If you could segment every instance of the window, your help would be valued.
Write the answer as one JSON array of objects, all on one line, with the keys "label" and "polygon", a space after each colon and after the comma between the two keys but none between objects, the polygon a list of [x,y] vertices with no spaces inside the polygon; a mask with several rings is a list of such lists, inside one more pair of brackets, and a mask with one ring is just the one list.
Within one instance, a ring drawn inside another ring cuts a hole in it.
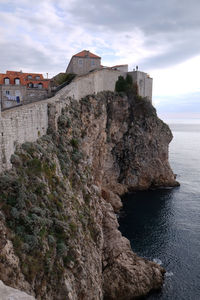
[{"label": "window", "polygon": [[78,62],[81,66],[83,64],[83,60],[81,59],[80,58]]},{"label": "window", "polygon": [[14,82],[15,80],[15,85],[20,85],[20,79],[19,78],[15,78]]},{"label": "window", "polygon": [[32,75],[28,75],[27,78],[29,80],[33,79],[32,78]]},{"label": "window", "polygon": [[8,78],[4,78],[4,83],[5,85],[9,85],[10,83],[10,79]]},{"label": "window", "polygon": [[39,89],[42,89],[43,88],[43,84],[41,83],[39,83],[38,86]]},{"label": "window", "polygon": [[33,87],[36,88],[38,88],[38,84],[36,83],[34,83]]},{"label": "window", "polygon": [[36,80],[40,80],[40,76],[36,76],[35,78]]},{"label": "window", "polygon": [[10,93],[11,92],[6,90],[6,95],[9,95]]},{"label": "window", "polygon": [[33,83],[28,83],[28,87],[31,88],[33,88]]},{"label": "window", "polygon": [[91,65],[94,66],[95,64],[95,60],[91,60]]},{"label": "window", "polygon": [[15,96],[18,97],[16,96],[20,97],[21,95],[20,91],[18,90],[15,91]]}]

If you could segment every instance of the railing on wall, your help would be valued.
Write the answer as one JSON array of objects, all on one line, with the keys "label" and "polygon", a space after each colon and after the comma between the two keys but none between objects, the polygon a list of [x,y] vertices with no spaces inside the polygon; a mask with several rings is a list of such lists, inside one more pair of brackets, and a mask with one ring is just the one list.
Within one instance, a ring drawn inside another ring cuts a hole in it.
[{"label": "railing on wall", "polygon": [[52,89],[52,93],[54,93],[54,95],[60,90],[66,86],[70,84],[77,75],[75,74],[68,74],[68,76],[67,80],[63,83],[56,87],[53,87]]}]

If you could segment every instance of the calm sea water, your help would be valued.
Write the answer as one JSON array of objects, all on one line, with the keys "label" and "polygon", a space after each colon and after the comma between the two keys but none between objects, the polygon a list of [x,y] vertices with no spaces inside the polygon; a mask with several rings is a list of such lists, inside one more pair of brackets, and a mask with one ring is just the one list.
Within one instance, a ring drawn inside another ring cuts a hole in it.
[{"label": "calm sea water", "polygon": [[119,218],[121,232],[130,240],[133,251],[139,255],[155,261],[162,265],[167,271],[165,278],[165,283],[161,292],[150,295],[146,299],[179,300],[200,300],[200,120],[189,124],[182,122],[178,124],[169,124],[173,132],[174,138],[170,145],[170,164],[175,174],[177,174],[177,179],[181,184],[180,188],[170,189],[163,189],[140,192],[128,195],[124,197],[124,207]]}]

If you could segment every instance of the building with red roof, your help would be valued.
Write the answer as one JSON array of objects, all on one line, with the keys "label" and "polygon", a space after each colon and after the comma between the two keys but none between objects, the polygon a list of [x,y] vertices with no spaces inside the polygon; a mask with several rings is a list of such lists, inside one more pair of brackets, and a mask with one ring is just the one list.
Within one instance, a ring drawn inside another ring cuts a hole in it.
[{"label": "building with red roof", "polygon": [[72,56],[72,57],[70,61],[66,70],[66,73],[73,73],[79,75],[87,74],[89,72],[93,70],[100,69],[101,67],[101,57],[97,56],[97,55],[92,53],[88,50],[84,50],[80,52]]},{"label": "building with red roof", "polygon": [[50,93],[50,79],[44,79],[43,75],[38,73],[24,73],[21,71],[6,71],[6,73],[0,73],[0,100],[2,109],[8,108],[22,103],[27,103],[36,101],[44,99],[48,97]]},{"label": "building with red roof", "polygon": [[36,73],[24,73],[21,71],[6,71],[6,74],[0,73],[0,84],[3,85],[20,85],[25,86],[28,88],[37,88],[42,89],[40,88],[48,89],[50,80],[48,79],[44,79],[42,74]]}]

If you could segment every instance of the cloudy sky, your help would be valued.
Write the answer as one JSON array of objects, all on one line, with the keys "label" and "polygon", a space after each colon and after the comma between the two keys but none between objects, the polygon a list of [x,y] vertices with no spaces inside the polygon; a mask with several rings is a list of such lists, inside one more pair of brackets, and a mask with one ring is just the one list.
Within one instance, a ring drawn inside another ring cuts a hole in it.
[{"label": "cloudy sky", "polygon": [[101,56],[103,65],[110,65],[128,63],[131,71],[137,64],[140,70],[147,72],[154,78],[154,84],[153,101],[160,115],[165,115],[171,117],[200,117],[200,6],[200,0],[170,0],[164,1],[150,0],[35,0],[0,0],[0,73],[10,70],[21,70],[29,72],[40,72],[44,74],[48,72],[50,77],[65,70],[71,56],[85,48]]}]

